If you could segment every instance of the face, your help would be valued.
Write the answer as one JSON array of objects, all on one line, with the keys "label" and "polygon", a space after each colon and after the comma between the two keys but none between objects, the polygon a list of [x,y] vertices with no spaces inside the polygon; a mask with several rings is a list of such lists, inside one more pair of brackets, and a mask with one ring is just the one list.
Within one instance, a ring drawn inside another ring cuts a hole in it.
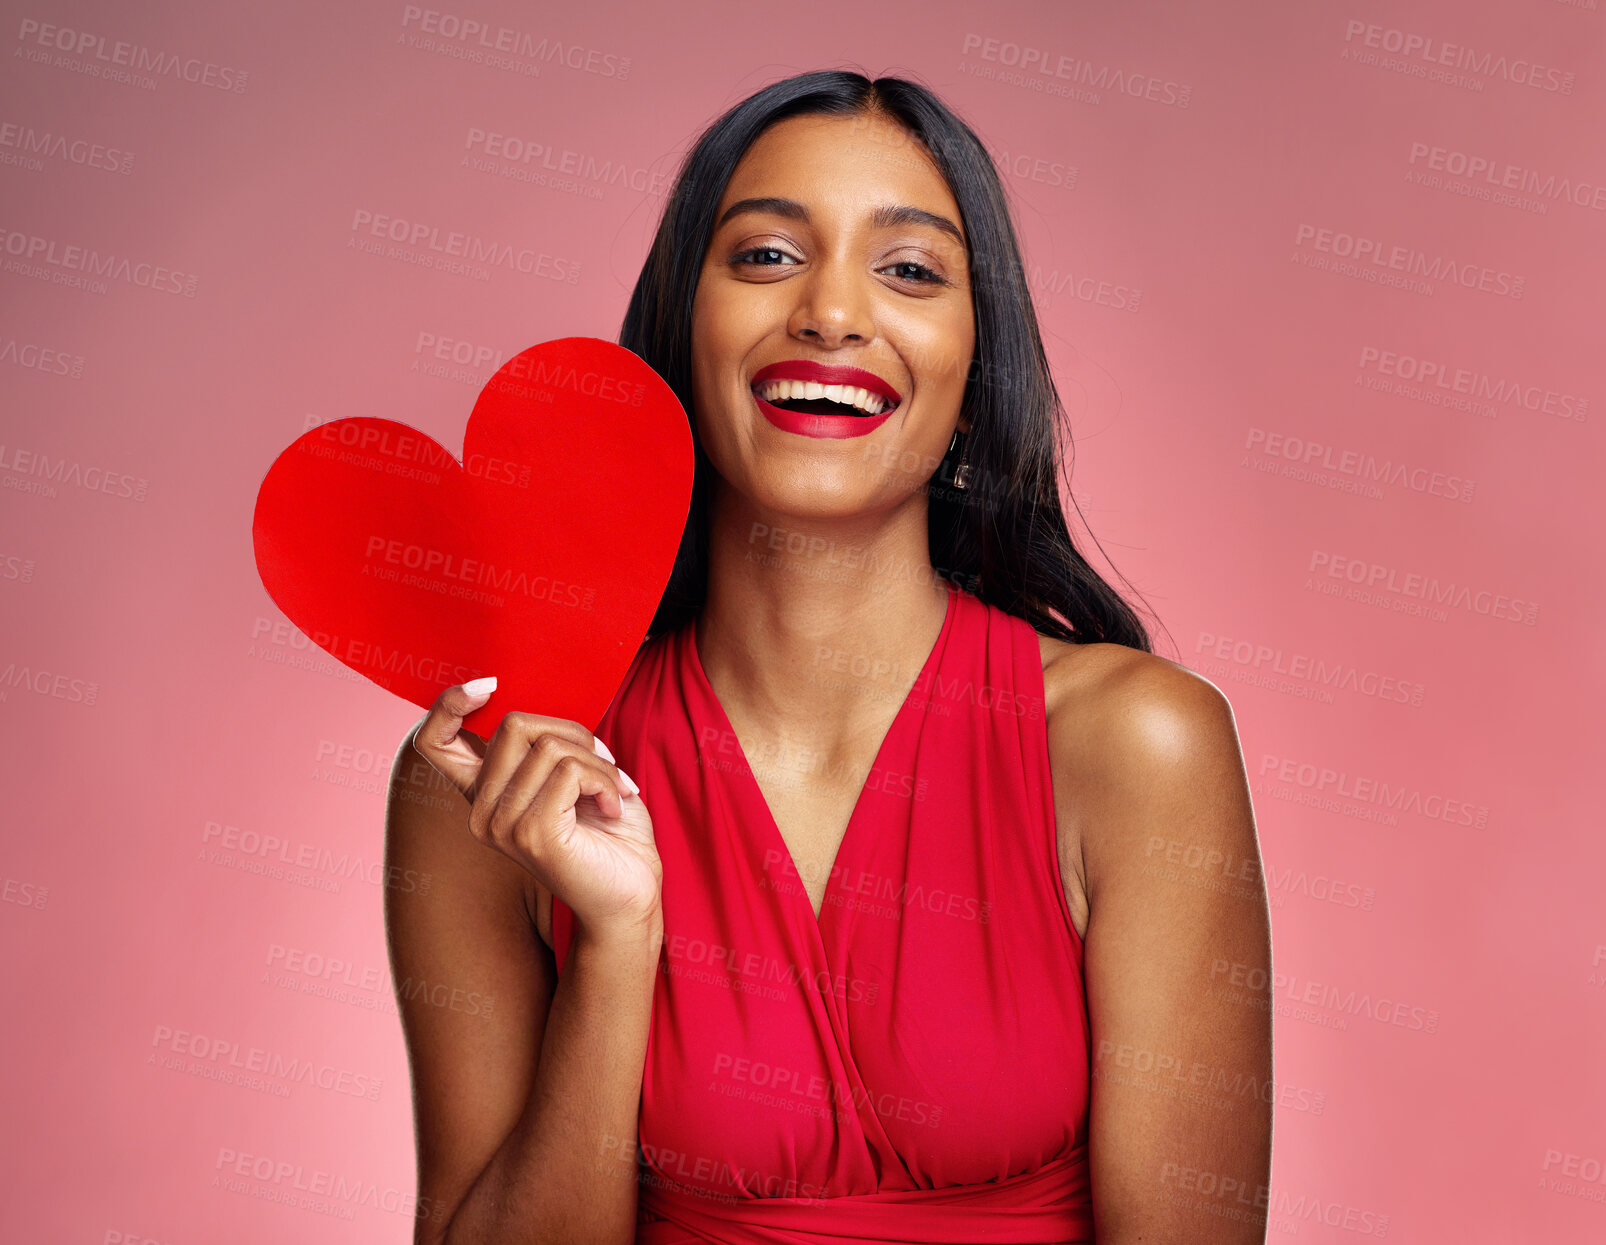
[{"label": "face", "polygon": [[813,517],[843,516],[889,506],[922,489],[945,454],[956,425],[975,338],[966,245],[957,204],[938,169],[906,130],[884,119],[799,116],[772,125],[749,147],[722,196],[695,297],[692,330],[694,414],[703,445],[723,481],[762,510]]}]

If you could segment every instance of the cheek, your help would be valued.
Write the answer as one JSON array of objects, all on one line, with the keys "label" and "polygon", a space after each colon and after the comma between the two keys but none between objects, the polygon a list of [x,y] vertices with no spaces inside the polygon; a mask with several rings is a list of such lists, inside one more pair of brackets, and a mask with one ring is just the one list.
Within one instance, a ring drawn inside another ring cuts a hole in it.
[{"label": "cheek", "polygon": [[694,398],[701,404],[713,396],[725,351],[726,334],[722,331],[717,297],[712,297],[700,287],[692,308],[690,342]]},{"label": "cheek", "polygon": [[963,391],[974,351],[974,331],[972,321],[955,317],[949,320],[927,325],[915,346],[920,367],[917,377],[925,393],[958,400]]},{"label": "cheek", "polygon": [[691,343],[695,370],[706,373],[705,379],[711,382],[739,357],[742,348],[740,315],[732,300],[716,287],[712,289],[701,289],[694,302],[691,327]]}]

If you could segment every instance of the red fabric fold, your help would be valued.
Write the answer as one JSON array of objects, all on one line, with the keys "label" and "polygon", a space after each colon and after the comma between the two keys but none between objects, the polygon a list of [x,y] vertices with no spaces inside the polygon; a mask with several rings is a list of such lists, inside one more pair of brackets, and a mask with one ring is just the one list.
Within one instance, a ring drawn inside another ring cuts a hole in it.
[{"label": "red fabric fold", "polygon": [[836,1245],[848,1241],[880,1245],[1085,1245],[1095,1241],[1085,1144],[1038,1169],[998,1182],[930,1190],[910,1190],[830,1198],[723,1198],[700,1194],[660,1178],[644,1178],[640,1189],[637,1245]]},{"label": "red fabric fold", "polygon": [[[861,786],[816,914],[756,776],[700,660],[693,623],[644,645],[596,732],[642,788],[663,866],[664,947],[654,988],[637,1136],[643,1158],[640,1241],[649,1244],[805,1245],[841,1241],[1038,1245],[1093,1240],[1086,1149],[1091,1080],[1082,948],[1060,880],[1040,644],[1030,624],[950,585],[942,628],[923,665],[880,672],[856,653],[822,652],[815,673],[825,689],[878,697],[898,707]],[[811,755],[765,756],[766,783],[856,782]],[[552,933],[560,971],[573,935],[573,913],[554,900]]]}]

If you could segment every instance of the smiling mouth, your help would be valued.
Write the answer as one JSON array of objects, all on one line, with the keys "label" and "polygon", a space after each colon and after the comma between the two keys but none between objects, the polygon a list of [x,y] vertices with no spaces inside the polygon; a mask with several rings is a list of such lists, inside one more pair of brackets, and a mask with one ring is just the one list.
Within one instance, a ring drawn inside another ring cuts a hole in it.
[{"label": "smiling mouth", "polygon": [[871,418],[887,414],[901,404],[880,394],[857,387],[788,380],[760,382],[751,387],[755,397],[780,409],[801,414],[843,417]]}]

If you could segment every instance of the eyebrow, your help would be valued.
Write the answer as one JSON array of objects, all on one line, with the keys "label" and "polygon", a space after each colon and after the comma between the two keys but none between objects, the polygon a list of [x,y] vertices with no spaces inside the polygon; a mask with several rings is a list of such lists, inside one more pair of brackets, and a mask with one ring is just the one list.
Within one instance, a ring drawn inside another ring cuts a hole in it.
[{"label": "eyebrow", "polygon": [[[938,229],[948,234],[963,247],[966,242],[958,226],[947,217],[909,205],[895,205],[885,204],[876,208],[872,216],[872,225],[877,228],[890,228],[908,225],[922,225]],[[752,197],[736,201],[720,217],[715,226],[716,230],[736,216],[745,213],[766,213],[810,223],[810,215],[805,205],[792,199],[781,197]]]}]

